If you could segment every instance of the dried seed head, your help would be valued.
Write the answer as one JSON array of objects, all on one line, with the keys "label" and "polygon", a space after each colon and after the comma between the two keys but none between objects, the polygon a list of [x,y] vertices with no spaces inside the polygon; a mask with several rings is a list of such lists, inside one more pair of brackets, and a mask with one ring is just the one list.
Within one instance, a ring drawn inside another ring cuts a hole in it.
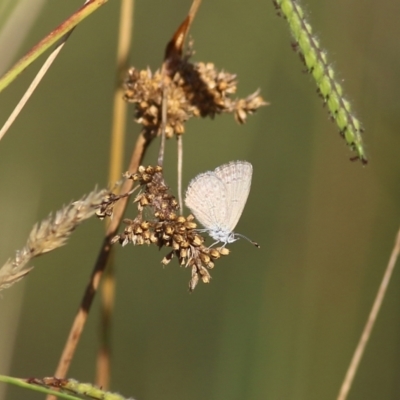
[{"label": "dried seed head", "polygon": [[191,117],[209,117],[214,118],[216,114],[227,113],[233,113],[238,123],[245,123],[248,115],[254,113],[258,108],[267,104],[262,98],[257,91],[244,99],[233,99],[232,95],[236,94],[237,86],[236,75],[217,70],[214,64],[201,62],[192,64],[189,60],[193,52],[190,46],[184,57],[173,61],[173,70],[169,70],[169,79],[164,79],[161,70],[157,70],[154,74],[149,69],[138,71],[133,67],[129,69],[125,85],[125,100],[135,104],[135,121],[142,125],[144,134],[151,137],[157,136],[160,131],[163,92],[166,96],[167,112],[168,118],[165,129],[166,137],[170,138],[174,135],[182,135],[185,131],[185,124]]},{"label": "dried seed head", "polygon": [[220,254],[221,255],[219,251],[216,249],[210,249],[210,257],[214,259],[216,259],[220,258]]},{"label": "dried seed head", "polygon": [[177,218],[177,222],[181,224],[185,223],[186,219],[184,216],[178,216]]},{"label": "dried seed head", "polygon": [[224,247],[221,247],[217,248],[217,249],[221,255],[227,255],[231,252],[230,251],[228,248]]},{"label": "dried seed head", "polygon": [[186,228],[192,230],[196,228],[197,226],[197,224],[196,223],[187,221],[184,225],[185,227]]},{"label": "dried seed head", "polygon": [[208,264],[210,262],[210,258],[207,254],[203,253],[200,253],[200,258],[204,264]]},{"label": "dried seed head", "polygon": [[200,236],[196,234],[193,239],[192,245],[197,247],[202,245],[204,241],[204,239]]},{"label": "dried seed head", "polygon": [[143,230],[148,230],[150,226],[150,223],[146,221],[143,221],[140,225]]},{"label": "dried seed head", "polygon": [[119,241],[121,236],[119,235],[114,236],[111,240],[110,243],[113,244]]},{"label": "dried seed head", "polygon": [[188,249],[182,248],[180,250],[179,257],[182,259],[186,259],[188,254]]},{"label": "dried seed head", "polygon": [[170,224],[166,224],[164,228],[164,232],[168,235],[170,236],[171,235],[174,233],[174,229],[172,225]]},{"label": "dried seed head", "polygon": [[173,237],[175,242],[176,241],[178,243],[182,243],[184,239],[184,237],[183,236],[179,234],[175,234]]},{"label": "dried seed head", "polygon": [[171,260],[174,256],[174,252],[173,251],[169,253],[163,258],[162,263],[162,264],[167,265]]},{"label": "dried seed head", "polygon": [[[204,238],[195,230],[197,226],[192,215],[185,217],[177,214],[178,204],[175,198],[169,193],[168,188],[163,179],[161,167],[155,166],[149,167],[140,167],[137,173],[129,175],[129,179],[133,179],[141,185],[141,191],[135,199],[139,212],[135,218],[126,218],[122,221],[125,225],[124,231],[112,239],[112,243],[118,242],[123,246],[129,243],[136,245],[154,244],[160,247],[168,247],[172,250],[162,261],[163,266],[168,264],[175,255],[180,265],[192,268],[192,278],[189,285],[192,291],[200,280],[207,283],[211,280],[208,270],[214,268],[214,262],[222,255],[228,254],[229,250],[223,247],[217,248],[209,248],[204,245]],[[144,208],[151,210],[152,219],[143,219]]]}]

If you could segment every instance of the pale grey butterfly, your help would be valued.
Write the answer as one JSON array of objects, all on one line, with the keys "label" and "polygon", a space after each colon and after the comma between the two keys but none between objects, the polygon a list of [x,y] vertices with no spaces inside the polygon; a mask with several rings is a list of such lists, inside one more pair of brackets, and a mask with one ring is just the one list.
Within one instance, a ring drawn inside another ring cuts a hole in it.
[{"label": "pale grey butterfly", "polygon": [[206,232],[216,241],[213,245],[219,242],[226,244],[234,242],[240,237],[245,238],[258,247],[258,244],[244,236],[233,232],[239,220],[242,213],[248,197],[251,185],[253,167],[248,161],[233,161],[218,167],[213,171],[209,171],[199,174],[190,182],[185,195],[185,204],[189,208],[196,218],[204,227]]}]

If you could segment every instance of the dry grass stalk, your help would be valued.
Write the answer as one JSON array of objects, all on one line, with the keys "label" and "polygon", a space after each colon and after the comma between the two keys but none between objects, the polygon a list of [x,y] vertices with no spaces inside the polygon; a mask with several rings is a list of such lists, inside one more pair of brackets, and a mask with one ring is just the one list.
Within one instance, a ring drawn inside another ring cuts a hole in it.
[{"label": "dry grass stalk", "polygon": [[[122,0],[120,3],[120,11],[119,28],[116,61],[116,84],[114,91],[112,122],[110,152],[109,175],[109,186],[121,178],[125,148],[127,104],[123,98],[123,83],[129,64],[129,55],[131,50],[133,37],[132,35],[134,20],[134,0]],[[109,388],[111,365],[111,337],[112,319],[115,301],[116,280],[115,277],[115,267],[112,257],[105,271],[101,287],[101,324],[99,328],[100,345],[97,353],[96,370],[96,385],[105,389]]]},{"label": "dry grass stalk", "polygon": [[[94,297],[97,292],[103,274],[111,255],[111,249],[110,240],[116,233],[123,216],[128,200],[128,195],[121,196],[112,213],[113,218],[108,226],[98,255],[81,301],[79,311],[75,317],[56,370],[54,376],[60,378],[64,378],[68,371],[90,311]],[[136,171],[140,164],[151,141],[146,139],[143,135],[139,135],[129,163],[129,171]],[[121,190],[122,193],[128,193],[132,190],[133,180],[126,180],[122,183]]]},{"label": "dry grass stalk", "polygon": [[14,122],[40,83],[63,48],[74,29],[68,32],[60,39],[55,48],[52,52],[48,57],[43,65],[38,72],[27,90],[24,94],[3,126],[0,131],[0,140],[2,139]]},{"label": "dry grass stalk", "polygon": [[400,229],[399,229],[396,236],[395,243],[393,248],[381,282],[379,287],[367,320],[358,343],[357,345],[343,381],[340,390],[337,400],[346,400],[351,388],[360,363],[363,356],[374,326],[387,291],[389,283],[400,253]]}]

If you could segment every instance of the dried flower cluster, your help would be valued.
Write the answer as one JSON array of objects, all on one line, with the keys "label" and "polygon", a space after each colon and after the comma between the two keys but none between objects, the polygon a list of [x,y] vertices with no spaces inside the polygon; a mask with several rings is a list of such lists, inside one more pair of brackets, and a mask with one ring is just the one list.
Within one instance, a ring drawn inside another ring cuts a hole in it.
[{"label": "dried flower cluster", "polygon": [[[165,246],[173,248],[161,262],[167,265],[174,256],[178,258],[180,265],[192,268],[192,277],[189,283],[189,289],[193,290],[200,279],[207,284],[211,277],[208,270],[214,268],[214,261],[224,255],[229,254],[229,250],[223,247],[217,248],[209,248],[204,245],[204,238],[195,230],[196,224],[192,215],[185,217],[177,214],[178,203],[174,196],[169,193],[162,174],[161,166],[151,167],[145,167],[141,166],[136,174],[125,174],[126,179],[131,179],[139,184],[143,190],[135,197],[139,212],[135,219],[124,219],[125,228],[124,232],[114,237],[112,243],[118,242],[123,246],[129,243],[136,245],[155,244],[160,248]],[[109,197],[109,202],[103,204],[103,209],[107,209],[109,216],[115,203],[114,198]],[[145,210],[150,210],[152,215],[151,220],[145,219],[143,215]]]},{"label": "dried flower cluster", "polygon": [[190,47],[186,55],[174,63],[174,71],[167,76],[159,69],[154,74],[148,69],[139,71],[133,67],[129,69],[128,76],[126,83],[125,100],[136,104],[135,121],[143,125],[143,133],[152,137],[158,135],[161,124],[161,113],[163,95],[166,97],[167,107],[167,114],[165,131],[167,138],[183,134],[185,130],[184,123],[192,117],[213,117],[217,114],[226,113],[234,113],[235,118],[238,123],[245,123],[248,115],[254,113],[259,107],[267,104],[259,94],[258,90],[244,99],[232,99],[231,97],[236,91],[237,85],[236,76],[227,72],[217,70],[213,63],[190,63],[189,58],[193,54]]}]

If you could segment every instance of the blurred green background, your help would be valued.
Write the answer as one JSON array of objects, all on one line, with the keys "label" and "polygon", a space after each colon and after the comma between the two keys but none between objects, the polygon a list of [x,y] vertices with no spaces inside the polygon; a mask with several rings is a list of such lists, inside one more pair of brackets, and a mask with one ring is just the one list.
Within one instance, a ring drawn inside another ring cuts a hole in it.
[{"label": "blurred green background", "polygon": [[[238,126],[231,116],[189,122],[184,139],[184,187],[194,175],[234,159],[247,159],[255,167],[249,200],[236,230],[261,243],[259,251],[243,240],[230,245],[231,255],[218,261],[209,285],[200,284],[192,295],[186,291],[191,272],[179,267],[175,259],[165,268],[159,263],[167,251],[148,247],[118,247],[116,258],[118,280],[113,332],[112,390],[140,400],[177,399],[238,399],[300,400],[335,399],[385,269],[400,220],[400,45],[399,2],[303,0],[309,19],[343,83],[345,91],[365,129],[364,138],[370,162],[367,167],[349,161],[350,153],[315,92],[315,85],[290,46],[291,38],[285,21],[277,16],[271,1],[204,0],[190,32],[195,41],[195,61],[211,61],[221,68],[239,75],[239,96],[246,96],[258,88],[271,105],[260,109],[244,126]],[[107,182],[119,1],[109,1],[75,30],[57,61],[0,145],[0,228],[0,265],[22,247],[34,222]],[[34,261],[36,268],[25,281],[0,294],[0,373],[23,377],[52,376],[100,245],[105,226],[93,218],[75,232],[67,246]],[[400,273],[396,271],[348,399],[400,399]],[[140,0],[136,3],[134,37],[131,61],[136,67],[156,69],[161,64],[165,45],[188,12],[191,0]],[[99,305],[97,298],[68,376],[93,383],[99,324]],[[82,0],[63,2],[46,1],[14,61],[81,5]],[[4,122],[43,61],[43,56],[0,95],[0,120]],[[176,194],[176,142],[167,142],[166,178]],[[43,398],[36,394],[0,384],[0,399]],[[139,130],[132,120],[130,107],[129,132],[126,144],[126,164]],[[155,164],[158,146],[155,142],[145,158],[145,164]]]}]

